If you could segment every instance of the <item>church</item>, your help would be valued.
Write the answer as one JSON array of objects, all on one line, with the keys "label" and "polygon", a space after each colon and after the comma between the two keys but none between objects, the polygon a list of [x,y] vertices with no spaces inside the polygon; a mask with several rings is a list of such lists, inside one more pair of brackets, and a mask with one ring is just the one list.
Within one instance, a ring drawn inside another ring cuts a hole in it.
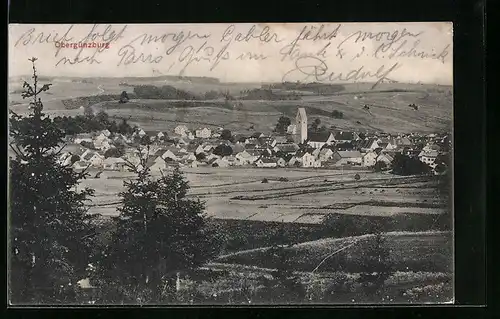
[{"label": "church", "polygon": [[295,143],[300,144],[307,140],[308,138],[308,125],[306,112],[305,108],[298,108],[298,111],[296,117],[296,121],[295,126],[296,130],[294,135],[294,139]]}]

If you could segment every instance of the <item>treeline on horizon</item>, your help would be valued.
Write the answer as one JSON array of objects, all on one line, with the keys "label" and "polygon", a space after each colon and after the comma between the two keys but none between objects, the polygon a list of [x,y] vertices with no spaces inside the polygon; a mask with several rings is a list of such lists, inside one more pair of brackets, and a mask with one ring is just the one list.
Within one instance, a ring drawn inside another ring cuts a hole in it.
[{"label": "treeline on horizon", "polygon": [[96,132],[104,130],[108,130],[112,133],[117,133],[125,135],[131,134],[137,130],[137,127],[131,125],[124,119],[119,123],[116,121],[110,119],[107,113],[102,111],[95,115],[80,115],[71,117],[65,116],[57,116],[53,118],[53,122],[57,128],[63,131],[65,135],[73,135]]}]

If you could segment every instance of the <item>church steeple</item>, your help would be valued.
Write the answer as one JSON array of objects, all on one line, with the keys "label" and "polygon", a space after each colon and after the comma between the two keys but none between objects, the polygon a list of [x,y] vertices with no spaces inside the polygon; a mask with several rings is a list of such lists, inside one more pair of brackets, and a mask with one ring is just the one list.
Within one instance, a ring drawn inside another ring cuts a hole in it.
[{"label": "church steeple", "polygon": [[300,144],[307,140],[307,117],[306,113],[305,108],[298,108],[298,110],[296,118],[296,135],[295,142],[299,144]]}]

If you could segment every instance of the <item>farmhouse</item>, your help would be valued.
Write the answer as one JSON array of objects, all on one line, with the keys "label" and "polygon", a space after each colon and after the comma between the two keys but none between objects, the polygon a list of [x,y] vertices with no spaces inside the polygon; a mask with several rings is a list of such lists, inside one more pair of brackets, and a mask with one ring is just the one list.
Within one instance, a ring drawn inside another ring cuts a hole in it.
[{"label": "farmhouse", "polygon": [[377,161],[378,154],[374,151],[369,151],[363,155],[362,161],[362,165],[366,167],[370,167],[375,165]]},{"label": "farmhouse", "polygon": [[299,146],[297,144],[293,143],[288,143],[284,144],[277,144],[273,149],[273,151],[278,152],[282,152],[290,154],[294,154],[299,150]]},{"label": "farmhouse", "polygon": [[392,163],[393,159],[393,157],[387,153],[382,153],[384,152],[380,153],[376,160],[376,162],[383,162],[387,165],[390,165]]},{"label": "farmhouse", "polygon": [[328,148],[322,148],[319,153],[318,156],[319,160],[321,161],[325,161],[330,159],[334,153],[332,149]]},{"label": "farmhouse", "polygon": [[422,150],[418,156],[419,160],[424,163],[430,166],[432,166],[434,163],[438,155],[438,152],[434,150],[426,150],[428,151]]},{"label": "farmhouse", "polygon": [[263,157],[256,161],[257,168],[258,167],[263,167],[270,168],[275,167],[277,166],[277,162],[275,159],[269,158],[265,158]]},{"label": "farmhouse", "polygon": [[317,160],[315,156],[308,152],[307,152],[301,156],[300,160],[302,164],[302,167],[306,167],[304,168],[311,167],[321,167],[321,162],[318,160]]},{"label": "farmhouse", "polygon": [[309,139],[308,140],[308,145],[312,146],[314,148],[321,148],[325,145],[331,145],[331,144],[334,140],[334,135],[330,132],[309,132],[308,135]]},{"label": "farmhouse", "polygon": [[126,161],[123,159],[121,158],[117,158],[109,157],[103,160],[103,168],[106,170],[111,170],[122,171],[126,165]]},{"label": "farmhouse", "polygon": [[197,129],[195,132],[196,137],[199,138],[210,138],[212,133],[211,130],[205,127],[206,128]]},{"label": "farmhouse", "polygon": [[361,165],[363,160],[360,152],[358,151],[337,151],[332,155],[332,160],[334,161],[336,166],[345,165]]},{"label": "farmhouse", "polygon": [[187,137],[189,130],[187,126],[185,125],[179,125],[174,129],[174,133],[178,135],[183,137]]}]

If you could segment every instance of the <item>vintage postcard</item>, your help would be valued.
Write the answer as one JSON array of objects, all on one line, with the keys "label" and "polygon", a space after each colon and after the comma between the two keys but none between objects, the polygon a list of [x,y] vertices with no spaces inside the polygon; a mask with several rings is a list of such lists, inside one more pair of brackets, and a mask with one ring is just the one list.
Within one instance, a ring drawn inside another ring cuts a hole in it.
[{"label": "vintage postcard", "polygon": [[452,198],[453,24],[445,22],[404,23],[106,24],[43,25],[9,24],[9,249],[9,303],[13,305],[166,305],[435,304],[454,302],[453,216]]}]

